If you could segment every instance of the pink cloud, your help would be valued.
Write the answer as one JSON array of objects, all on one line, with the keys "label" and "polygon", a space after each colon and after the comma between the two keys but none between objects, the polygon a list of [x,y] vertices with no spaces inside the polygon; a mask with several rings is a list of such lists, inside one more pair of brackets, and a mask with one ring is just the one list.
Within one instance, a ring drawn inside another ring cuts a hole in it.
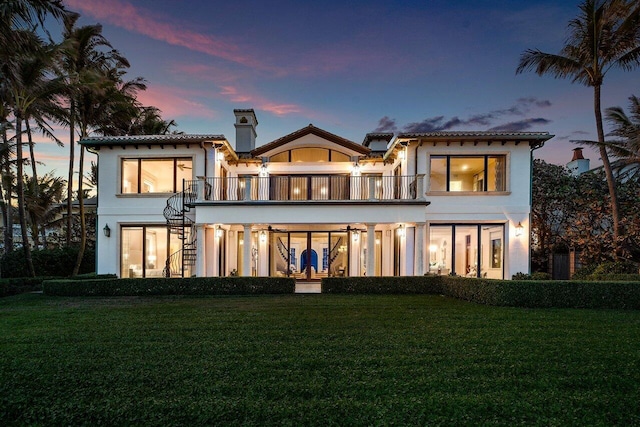
[{"label": "pink cloud", "polygon": [[214,118],[218,115],[216,112],[203,104],[190,99],[202,94],[201,92],[195,93],[169,86],[155,85],[148,87],[146,91],[139,92],[137,96],[138,100],[145,106],[154,106],[158,108],[162,111],[162,117],[166,120],[170,120],[179,117],[191,117]]},{"label": "pink cloud", "polygon": [[[230,101],[244,104],[249,107],[257,108],[271,113],[278,116],[282,116],[294,114],[300,114],[311,116],[312,114],[296,104],[277,102],[267,98],[250,89],[246,83],[247,79],[243,76],[237,73],[227,72],[223,69],[206,65],[190,64],[176,64],[173,68],[175,72],[181,75],[188,75],[200,80],[209,81],[220,88],[219,94]],[[244,81],[243,87],[239,88],[238,82]]]},{"label": "pink cloud", "polygon": [[293,114],[306,114],[301,107],[295,104],[277,103],[269,100],[257,94],[252,94],[246,91],[240,91],[237,87],[228,85],[221,88],[220,94],[233,102],[245,103],[278,116],[281,116]]},{"label": "pink cloud", "polygon": [[180,27],[171,23],[158,21],[150,17],[150,12],[142,10],[125,1],[111,0],[107,2],[100,0],[66,0],[65,2],[70,9],[85,13],[109,23],[133,32],[139,33],[154,39],[163,41],[172,45],[179,46],[254,68],[263,69],[271,69],[266,65],[261,63],[253,57],[241,54],[237,45],[223,41],[213,36],[195,32],[184,26]]}]

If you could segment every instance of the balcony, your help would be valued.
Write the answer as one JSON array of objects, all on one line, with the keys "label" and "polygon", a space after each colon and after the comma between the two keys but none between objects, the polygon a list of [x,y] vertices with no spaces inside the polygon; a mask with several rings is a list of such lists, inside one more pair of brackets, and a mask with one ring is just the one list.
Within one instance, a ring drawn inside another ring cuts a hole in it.
[{"label": "balcony", "polygon": [[191,181],[184,181],[185,193],[190,202],[270,202],[283,202],[290,203],[314,201],[327,203],[351,201],[368,202],[383,202],[420,201],[424,200],[424,174],[409,176],[361,176],[339,175],[275,175],[264,177],[255,176],[218,178],[204,177]]}]

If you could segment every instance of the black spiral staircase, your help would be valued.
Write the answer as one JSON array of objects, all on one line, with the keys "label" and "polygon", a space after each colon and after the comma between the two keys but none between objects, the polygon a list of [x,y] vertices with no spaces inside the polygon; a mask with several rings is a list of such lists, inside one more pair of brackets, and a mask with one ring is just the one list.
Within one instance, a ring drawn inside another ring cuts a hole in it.
[{"label": "black spiral staircase", "polygon": [[163,272],[165,277],[189,277],[193,275],[193,267],[195,266],[197,254],[197,245],[196,234],[193,220],[185,214],[191,210],[190,205],[196,198],[196,189],[193,184],[185,185],[183,191],[175,194],[169,198],[163,212],[169,227],[170,233],[177,235],[181,242],[181,249],[173,253],[167,258]]}]

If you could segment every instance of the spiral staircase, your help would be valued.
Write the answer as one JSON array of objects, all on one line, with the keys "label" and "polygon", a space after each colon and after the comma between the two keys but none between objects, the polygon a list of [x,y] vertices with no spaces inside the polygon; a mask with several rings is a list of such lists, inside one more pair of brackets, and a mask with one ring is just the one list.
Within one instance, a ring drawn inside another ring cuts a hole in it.
[{"label": "spiral staircase", "polygon": [[194,222],[187,214],[191,209],[190,204],[196,199],[196,189],[190,184],[181,192],[175,194],[169,198],[163,212],[167,222],[171,234],[176,234],[181,242],[181,249],[173,253],[167,258],[163,273],[165,277],[189,277],[194,274],[193,267],[195,266],[197,255],[197,243]]}]

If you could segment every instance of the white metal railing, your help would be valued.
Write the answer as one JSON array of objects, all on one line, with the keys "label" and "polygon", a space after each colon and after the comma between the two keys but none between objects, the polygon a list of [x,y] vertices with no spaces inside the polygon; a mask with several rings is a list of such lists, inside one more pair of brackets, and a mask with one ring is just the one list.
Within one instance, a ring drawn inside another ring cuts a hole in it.
[{"label": "white metal railing", "polygon": [[195,199],[199,201],[314,201],[328,200],[343,201],[351,200],[355,201],[408,200],[423,199],[424,195],[423,189],[424,175],[420,174],[409,176],[373,176],[325,175],[273,175],[265,177],[252,176],[242,177],[209,177],[185,182],[185,186],[196,192]]}]

